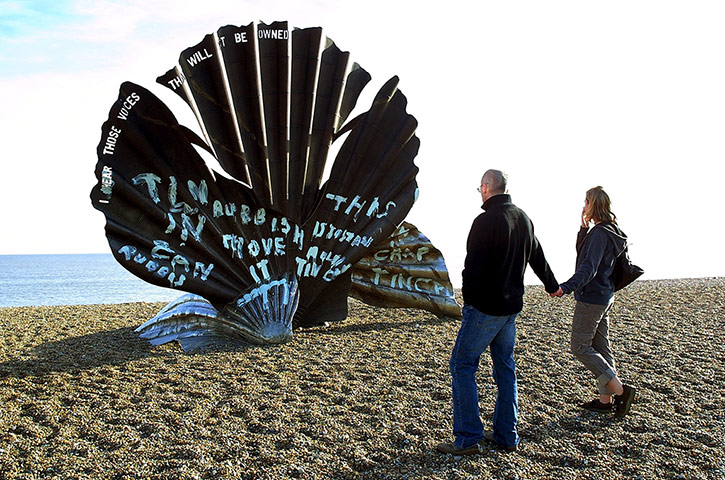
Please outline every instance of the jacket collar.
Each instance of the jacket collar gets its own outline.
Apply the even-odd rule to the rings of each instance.
[[[488,199],[481,207],[485,212],[493,207],[501,205],[508,203],[511,203],[511,199],[510,195],[506,194],[498,194]]]

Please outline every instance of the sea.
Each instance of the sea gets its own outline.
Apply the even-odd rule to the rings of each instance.
[[[122,267],[110,253],[106,254],[18,255],[0,255],[0,307],[61,305],[106,304],[117,303],[171,301],[186,292],[155,286],[136,277]]]

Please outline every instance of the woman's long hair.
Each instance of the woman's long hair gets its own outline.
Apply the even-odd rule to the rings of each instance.
[[[616,216],[611,209],[611,201],[609,196],[600,185],[587,191],[585,197],[589,204],[591,209],[591,218],[595,223],[604,222],[611,222],[616,224]]]

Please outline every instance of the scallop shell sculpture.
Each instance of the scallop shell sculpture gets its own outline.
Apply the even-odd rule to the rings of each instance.
[[[293,329],[347,318],[347,301],[357,264],[397,231],[417,197],[415,157],[419,149],[415,118],[406,112],[407,102],[394,76],[381,87],[368,110],[347,121],[371,76],[323,35],[321,28],[291,29],[286,22],[223,27],[181,53],[178,64],[156,80],[182,97],[199,121],[201,136],[180,124],[164,103],[146,88],[125,81],[102,129],[96,172],[98,182],[91,192],[92,205],[106,215],[106,238],[117,261],[135,275],[151,283],[192,293],[170,304],[137,330],[154,344],[178,340],[185,349],[229,339],[260,343],[280,343],[291,339]],[[404,305],[459,317],[442,258],[438,251],[439,278],[449,283],[442,289],[424,281],[398,284],[406,292]],[[342,142],[326,180],[322,180],[330,147],[335,140]],[[212,170],[203,158],[211,154],[223,171]],[[384,305],[387,292],[376,296],[375,304]],[[433,297],[449,307],[430,307]],[[399,297],[390,306],[402,306]]]

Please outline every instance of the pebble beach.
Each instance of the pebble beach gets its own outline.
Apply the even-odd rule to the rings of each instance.
[[[438,442],[452,440],[452,414],[448,361],[460,321],[440,318],[421,310],[374,308],[350,298],[350,316],[343,322],[297,331],[291,343],[269,347],[234,345],[186,353],[176,343],[153,347],[133,331],[164,306],[163,302],[49,307],[0,308],[0,479],[578,479],[725,479],[725,278],[638,281],[617,295],[611,316],[610,334],[621,378],[639,389],[630,414],[622,419],[581,410],[577,403],[595,398],[596,382],[568,351],[573,298],[551,299],[540,286],[527,287],[524,311],[518,316],[516,356],[519,390],[519,450],[511,454],[490,446],[480,455],[461,457],[436,452]],[[491,358],[485,353],[479,371],[480,407],[484,425],[490,425],[496,389],[491,376]]]

